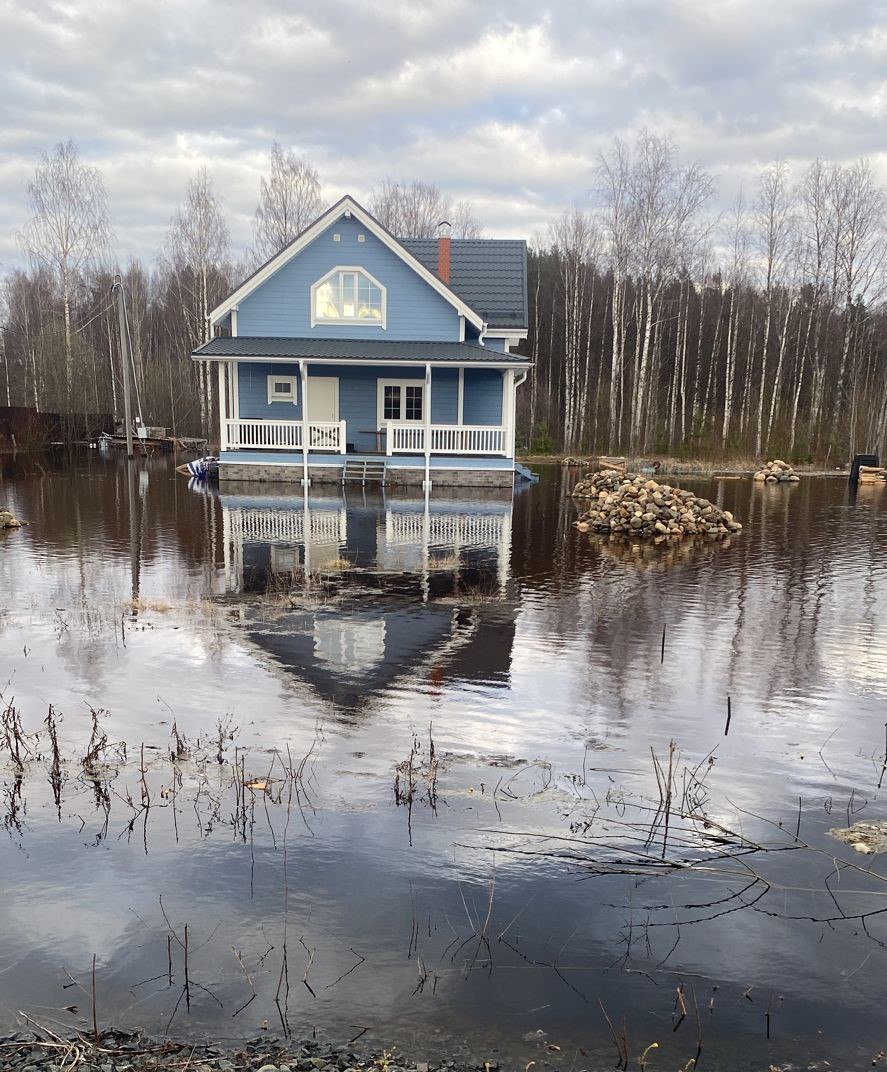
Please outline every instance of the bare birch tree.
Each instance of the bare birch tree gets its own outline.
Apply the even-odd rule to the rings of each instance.
[[[788,167],[785,161],[777,161],[762,172],[755,206],[756,236],[761,257],[765,305],[765,315],[761,353],[755,446],[755,455],[760,455],[763,443],[763,416],[768,387],[768,353],[773,321],[776,290],[789,253],[789,242],[793,223],[792,214],[793,203],[789,185]]]
[[[184,203],[173,216],[167,239],[166,255],[171,273],[171,280],[179,302],[181,318],[193,348],[210,338],[209,312],[224,296],[229,284],[229,235],[220,200],[206,166],[201,167],[195,178],[189,182]],[[213,417],[211,380],[206,362],[199,362],[199,372],[202,428],[206,434],[210,433]]]
[[[323,211],[324,200],[317,170],[303,157],[275,142],[271,148],[269,175],[260,180],[260,200],[255,212],[254,227],[256,262],[264,262],[285,247]]]
[[[451,233],[454,238],[474,238],[482,236],[482,229],[474,214],[471,201],[461,200],[453,204],[436,184],[417,180],[402,183],[386,177],[381,184],[371,192],[370,205],[372,213],[391,233],[400,238],[427,239],[437,237],[439,224],[445,220],[451,224]]]
[[[448,210],[448,219],[451,224],[452,237],[459,239],[477,239],[483,237],[483,228],[476,218],[473,204],[469,200],[461,199],[453,204],[452,208]]]
[[[32,180],[27,185],[28,202],[33,215],[20,233],[19,241],[32,260],[49,268],[57,277],[61,293],[64,327],[64,382],[70,392],[73,372],[72,315],[73,291],[82,272],[99,261],[106,250],[112,235],[107,212],[107,198],[99,169],[81,163],[75,143],[70,140],[58,144],[52,156],[45,152]]]

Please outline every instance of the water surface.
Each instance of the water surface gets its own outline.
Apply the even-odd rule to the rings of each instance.
[[[648,1068],[684,1067],[702,1042],[701,1066],[727,1068],[831,1060],[836,1067],[868,1067],[884,1045],[886,868],[827,835],[830,828],[887,817],[881,781],[885,751],[885,525],[882,489],[864,487],[854,499],[841,479],[807,479],[795,487],[759,487],[746,480],[678,481],[733,511],[746,528],[730,541],[633,546],[575,532],[568,487],[578,474],[547,468],[538,485],[517,494],[451,492],[430,497],[316,487],[307,500],[272,486],[193,490],[164,458],[126,462],[86,452],[72,459],[4,459],[0,500],[31,525],[0,538],[0,688],[31,737],[22,774],[0,744],[4,829],[0,851],[0,1031],[31,1017],[56,1029],[92,1018],[89,976],[95,954],[99,1019],[124,1026],[231,1037],[288,1030],[478,1055],[571,1068],[612,1067],[624,1024],[632,1062],[653,1042]],[[51,706],[58,720],[59,776],[53,786],[52,749],[44,722]]]

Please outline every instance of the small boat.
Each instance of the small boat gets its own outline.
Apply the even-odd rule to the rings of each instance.
[[[176,467],[178,472],[197,480],[206,480],[218,473],[219,463],[219,459],[215,456],[211,455],[190,461]]]

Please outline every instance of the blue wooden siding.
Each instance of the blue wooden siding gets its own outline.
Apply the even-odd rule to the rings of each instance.
[[[489,349],[505,353],[505,338],[498,337],[485,336],[484,342],[484,346]]]
[[[356,451],[372,451],[378,442],[373,432],[378,423],[378,380],[417,380],[424,383],[424,366],[391,366],[385,367],[308,365],[308,373],[311,378],[330,376],[339,378],[339,419],[347,422],[346,440]],[[298,404],[267,401],[267,376],[272,375],[299,375],[298,364],[238,362],[240,417],[256,419],[302,420],[302,389],[298,383]],[[502,419],[503,372],[499,369],[467,369],[464,373],[463,417],[465,424],[498,425]],[[432,369],[432,423],[455,424],[458,418],[458,368],[437,368]]]
[[[282,420],[300,420],[302,416],[302,397],[301,386],[297,381],[297,405],[287,402],[278,402],[268,403],[267,379],[269,375],[288,376],[299,376],[299,368],[297,364],[263,363],[253,363],[239,362],[238,367],[238,391],[240,416],[244,418],[252,418]]]
[[[398,256],[355,220],[338,219],[296,256],[238,304],[238,334],[244,336],[396,339],[453,341],[459,339],[459,317],[454,307],[440,295]],[[311,326],[310,287],[336,266],[362,266],[387,288],[387,323],[385,329],[362,322],[351,325]],[[358,235],[364,235],[364,242],[358,242]]]
[[[458,420],[458,384],[459,380],[458,369],[440,368],[432,368],[432,402],[431,417],[432,423],[441,424],[456,424]]]
[[[476,368],[466,368],[464,375],[463,420],[465,424],[486,425],[500,425],[502,421],[503,381],[503,371],[496,369]]]

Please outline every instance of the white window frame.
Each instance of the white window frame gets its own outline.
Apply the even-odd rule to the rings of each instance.
[[[425,407],[428,402],[426,396],[424,379],[378,379],[377,384],[377,426],[379,430],[383,430],[388,422],[384,416],[384,403],[385,387],[396,386],[402,388],[401,401],[401,412],[404,413],[406,400],[405,387],[418,387],[422,389],[422,417],[418,419],[408,419],[404,417],[397,418],[393,423],[401,423],[413,426],[419,426],[425,424]]]
[[[387,291],[384,285],[362,266],[339,265],[327,272],[310,287],[310,321],[312,327],[331,325],[373,327],[385,330],[387,320]],[[381,318],[377,320],[357,317],[321,318],[316,315],[316,294],[318,289],[335,275],[345,273],[360,273],[372,284],[379,289],[381,296]],[[355,286],[359,289],[359,281],[355,280]]]
[[[267,398],[268,404],[279,402],[290,403],[297,407],[299,401],[299,397],[298,377],[294,375],[272,375],[267,375]],[[292,395],[278,395],[274,388],[275,383],[281,383],[286,381],[292,385]]]

